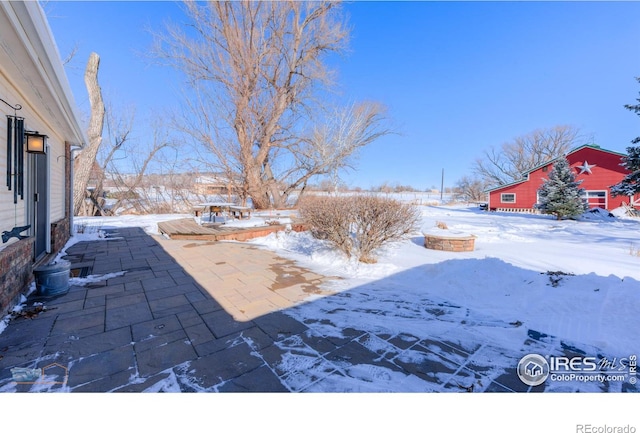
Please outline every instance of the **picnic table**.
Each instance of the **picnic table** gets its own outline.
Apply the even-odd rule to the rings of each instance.
[[[207,202],[198,204],[198,207],[202,208],[204,213],[209,212],[209,220],[212,221],[215,216],[222,216],[226,213],[234,218],[238,218],[240,219],[251,216],[251,211],[254,210],[250,207],[235,205],[234,203],[224,202]]]
[[[246,214],[246,217],[250,218],[252,209],[251,207],[241,206],[231,206],[230,205],[229,210],[232,216],[235,218],[243,219]]]
[[[217,216],[221,216],[225,212],[229,212],[231,206],[234,206],[234,203],[222,202],[206,202],[204,203],[200,203],[198,206],[203,208],[203,212],[209,212],[209,220],[212,220],[212,217]]]

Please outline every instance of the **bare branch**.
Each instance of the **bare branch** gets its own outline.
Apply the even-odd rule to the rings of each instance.
[[[567,153],[575,144],[580,137],[580,132],[576,127],[562,125],[546,129],[539,129],[522,136],[517,137],[512,141],[504,144],[498,148],[492,147],[483,153],[483,157],[476,160],[474,166],[474,172],[485,182],[491,186],[497,186],[521,180],[523,175],[533,168]]]
[[[70,63],[77,53],[79,49],[79,45],[77,42],[72,48],[68,55],[62,60],[62,64],[65,66]]]

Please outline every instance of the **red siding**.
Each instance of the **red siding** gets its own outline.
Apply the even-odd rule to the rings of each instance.
[[[625,197],[612,197],[610,193],[610,187],[620,182],[628,172],[621,164],[623,159],[620,155],[592,147],[582,147],[567,155],[568,160],[576,175],[576,180],[581,180],[580,188],[590,191],[606,191],[606,209],[611,210],[621,206],[623,202],[628,203],[629,199]],[[537,201],[537,192],[551,169],[551,164],[539,168],[529,173],[528,179],[520,183],[505,186],[489,193],[489,208],[493,210],[498,208],[531,210]],[[516,203],[501,203],[501,195],[507,193],[516,193]],[[585,172],[581,174],[581,167],[586,161],[590,167],[591,173]],[[592,203],[592,207],[597,206],[595,198]]]
[[[547,174],[542,168],[529,173],[529,180],[516,184],[506,186],[490,193],[489,207],[492,209],[500,208],[511,209],[532,209],[537,200],[537,191]],[[515,194],[516,203],[502,203],[501,198],[502,194],[508,194],[511,193]],[[551,167],[549,164],[547,167]]]
[[[576,174],[576,180],[582,180],[580,187],[586,190],[607,190],[607,202],[606,209],[611,210],[621,206],[622,202],[628,202],[628,197],[612,197],[610,193],[610,187],[618,183],[625,177],[628,172],[625,168],[621,166],[622,160],[621,156],[591,148],[585,148],[577,152],[568,156],[570,164]],[[585,161],[590,165],[594,165],[591,169],[591,174],[585,172],[580,175],[581,167]]]

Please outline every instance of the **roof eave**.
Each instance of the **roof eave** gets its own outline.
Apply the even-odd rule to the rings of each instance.
[[[66,125],[71,136],[64,137],[74,146],[84,146],[88,140],[79,120],[74,99],[53,35],[43,10],[38,2],[24,1],[26,2],[0,2],[0,6],[10,21],[20,42],[25,48],[30,64],[36,72],[44,88],[50,96],[53,105]]]

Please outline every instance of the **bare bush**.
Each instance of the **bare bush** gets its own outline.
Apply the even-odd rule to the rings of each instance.
[[[441,221],[437,221],[436,223],[436,227],[438,227],[440,229],[444,229],[444,230],[448,229],[448,227],[446,223]]]
[[[419,213],[414,206],[396,200],[373,196],[357,196],[319,197],[306,197],[299,205],[300,215],[309,226],[314,237],[326,240],[349,258],[353,257],[362,262],[369,263],[375,263],[374,251],[389,243],[405,239],[415,231],[419,220]]]

